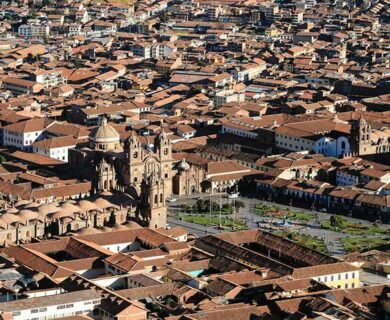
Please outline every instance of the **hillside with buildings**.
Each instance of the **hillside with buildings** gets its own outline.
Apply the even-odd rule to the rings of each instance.
[[[66,320],[106,319],[127,320],[296,320],[367,320],[390,319],[390,4],[388,0],[67,0],[5,0],[0,3],[0,319],[31,320],[61,319]]]

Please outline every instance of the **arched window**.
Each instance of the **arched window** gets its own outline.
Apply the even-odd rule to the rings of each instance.
[[[163,203],[163,195],[161,192],[160,197],[160,203]]]
[[[158,204],[158,195],[156,194],[155,196],[154,203],[157,204]]]
[[[346,148],[346,144],[345,141],[342,141],[341,144],[341,148],[344,149]]]

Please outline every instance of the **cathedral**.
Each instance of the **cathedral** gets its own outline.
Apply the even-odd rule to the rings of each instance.
[[[129,194],[133,199],[132,213],[135,220],[152,228],[166,227],[166,218],[167,214],[166,199],[172,195],[172,165],[173,161],[171,141],[162,133],[156,136],[153,145],[142,146],[137,136],[134,132],[121,145],[119,133],[107,123],[107,119],[103,118],[100,125],[91,132],[89,138],[89,148],[85,148],[71,158],[73,167],[83,162],[83,167],[90,171],[90,176],[92,183],[92,193],[97,194],[109,191],[120,191]]]

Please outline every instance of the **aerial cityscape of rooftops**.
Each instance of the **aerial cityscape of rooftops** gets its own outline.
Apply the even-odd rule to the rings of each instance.
[[[160,320],[390,320],[390,0],[2,0],[0,11],[0,320]]]

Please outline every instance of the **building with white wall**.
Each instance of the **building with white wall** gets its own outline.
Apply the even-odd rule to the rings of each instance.
[[[45,37],[49,36],[50,31],[50,27],[48,25],[34,24],[24,24],[18,27],[18,34],[19,36],[28,38],[33,37]]]
[[[47,70],[40,69],[42,70],[38,70],[34,71],[33,75],[35,82],[41,84],[46,88],[51,87],[55,87],[63,84],[66,83],[66,78],[63,77],[63,70],[59,69]]]
[[[60,137],[55,137],[34,142],[32,146],[34,153],[38,153],[49,157],[55,159],[63,161],[68,163],[68,157],[69,149],[75,148],[76,144],[78,143],[77,139],[76,139],[71,136],[64,136]]]
[[[217,92],[214,98],[214,104],[217,108],[225,104],[233,102],[244,102],[245,100],[245,93],[243,92],[237,92],[233,90],[222,90],[224,91]]]
[[[88,315],[99,314],[96,308],[101,302],[101,295],[94,289],[89,289],[83,290],[59,294],[54,294],[49,297],[43,296],[0,303],[0,309],[4,315],[10,316],[10,319],[17,320],[33,319],[38,320],[54,319],[78,315]]]
[[[302,123],[295,123],[281,126],[275,129],[275,143],[277,148],[281,150],[292,151],[306,151],[323,154],[324,155],[334,157],[341,157],[350,154],[351,150],[349,140],[350,126],[348,125],[336,123],[330,120],[315,120],[310,122],[306,122],[304,126]]]
[[[23,121],[8,125],[3,128],[3,143],[5,146],[9,146],[17,148],[23,150],[28,151],[32,151],[32,144],[35,142],[44,138],[44,134],[46,121],[45,119],[31,119],[29,120]]]

